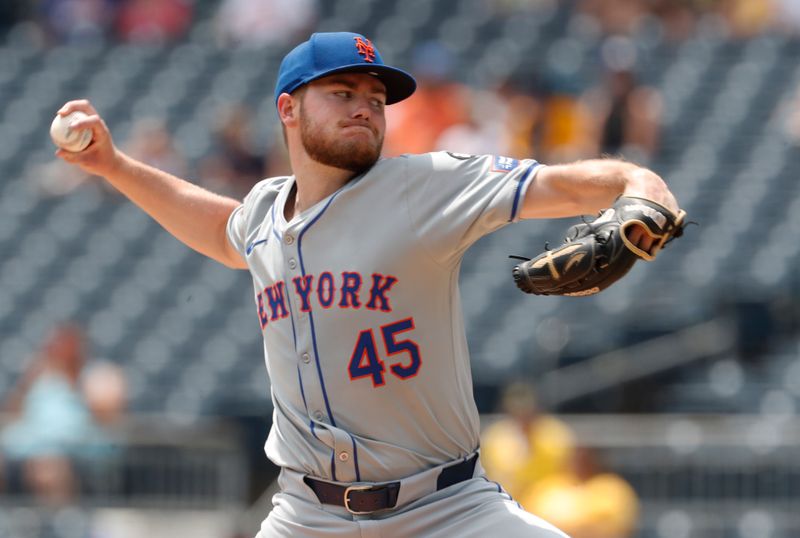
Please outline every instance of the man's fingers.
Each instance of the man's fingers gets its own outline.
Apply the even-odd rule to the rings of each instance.
[[[634,245],[649,254],[653,246],[654,239],[645,231],[643,227],[638,224],[634,226],[631,226],[627,233],[628,240]]]
[[[97,113],[95,113],[84,118],[75,121],[70,124],[70,127],[75,130],[92,129],[93,140],[96,140],[105,133],[105,125],[103,121]]]
[[[80,152],[73,152],[62,149],[57,150],[55,153],[56,156],[71,164],[76,164],[80,162],[83,156],[89,149],[88,148]]]
[[[637,245],[642,236],[643,232],[640,226],[632,226],[630,231],[627,232],[627,236],[631,243]]]
[[[97,115],[97,112],[88,100],[84,99],[80,99],[66,102],[57,112],[58,115],[65,116],[76,111],[80,111],[85,113],[88,115]]]
[[[65,162],[79,166],[86,172],[90,174],[108,178],[110,174],[113,174],[120,162],[119,155],[114,145],[111,134],[103,120],[88,100],[82,99],[68,102],[56,112],[62,116],[79,111],[86,116],[71,119],[69,127],[75,131],[81,131],[90,130],[92,135],[90,144],[80,152],[71,152],[60,148],[54,155]]]
[[[644,234],[638,244],[639,248],[648,253],[653,254],[652,250],[653,244],[653,238],[646,234]]]
[[[92,140],[93,144],[100,142],[109,137],[108,130],[103,120],[97,111],[88,100],[83,99],[68,101],[57,112],[58,115],[65,116],[77,111],[83,112],[87,116],[82,118],[75,120],[70,123],[70,128],[76,130],[91,129],[93,135]]]

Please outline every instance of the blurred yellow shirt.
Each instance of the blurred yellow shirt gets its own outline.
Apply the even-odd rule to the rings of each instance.
[[[610,473],[599,474],[582,483],[571,472],[552,476],[533,486],[520,497],[519,502],[526,510],[539,516],[556,526],[574,538],[624,538],[630,536],[636,526],[639,508],[636,493],[626,481],[617,475]]]
[[[524,431],[519,422],[511,419],[502,419],[487,427],[482,437],[481,450],[481,461],[489,478],[500,483],[513,497],[517,498],[532,485],[546,477],[565,470],[572,456],[575,443],[573,433],[566,425],[554,417],[548,416],[540,416],[533,421],[528,432]]]

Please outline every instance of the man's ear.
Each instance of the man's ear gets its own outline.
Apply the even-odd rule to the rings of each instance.
[[[298,108],[299,102],[294,97],[287,93],[282,93],[279,97],[277,103],[278,114],[281,121],[284,125],[290,125],[297,121],[298,115]]]

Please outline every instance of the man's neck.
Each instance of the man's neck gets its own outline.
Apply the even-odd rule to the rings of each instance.
[[[292,159],[292,167],[296,181],[295,188],[288,199],[284,209],[285,218],[288,222],[296,215],[306,210],[335,192],[351,180],[356,174],[351,171],[328,166],[317,162],[304,155],[302,158]]]

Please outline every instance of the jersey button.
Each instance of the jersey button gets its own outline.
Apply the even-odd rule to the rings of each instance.
[[[310,355],[307,353],[303,353],[302,356],[302,361],[305,363],[309,363],[310,361]]]
[[[344,462],[348,461],[350,457],[348,452],[344,451],[343,451],[339,453],[338,457],[340,461]]]
[[[291,258],[293,259],[289,259],[288,264],[289,268],[291,269],[295,269],[297,265],[295,259]]]
[[[288,245],[289,245],[293,244],[294,240],[293,236],[289,235],[285,235],[284,238],[284,242]]]
[[[315,411],[313,416],[316,420],[321,421],[323,418],[323,413],[320,411]]]

